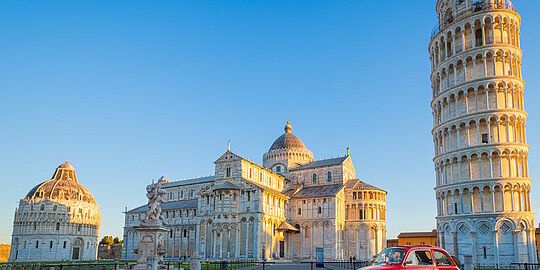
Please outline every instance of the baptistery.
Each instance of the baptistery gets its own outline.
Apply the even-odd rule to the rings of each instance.
[[[20,200],[19,205],[15,211],[10,256],[8,260],[12,262],[33,261],[90,260],[96,260],[97,243],[101,219],[98,206],[91,192],[78,182],[75,170],[67,160],[56,169],[51,179],[45,181],[35,186]]]

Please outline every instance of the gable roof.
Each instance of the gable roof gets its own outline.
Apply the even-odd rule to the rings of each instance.
[[[335,196],[338,192],[342,190],[344,186],[340,184],[331,184],[333,185],[314,186],[310,187],[306,187],[302,189],[292,196],[292,198],[302,198],[323,197],[330,197]]]
[[[363,190],[377,190],[387,192],[384,190],[379,188],[372,185],[368,184],[364,182],[359,179],[353,179],[348,181],[347,182],[345,187],[346,189]]]
[[[290,224],[286,221],[284,221],[278,226],[277,230],[280,231],[287,231],[298,232],[299,230]]]
[[[165,188],[181,186],[187,185],[198,184],[213,182],[215,178],[214,174],[211,176],[202,177],[189,179],[175,181],[162,184],[162,187]]]
[[[217,163],[221,161],[227,160],[236,160],[241,159],[243,158],[239,155],[235,153],[230,150],[228,150],[223,154],[218,158],[218,159],[213,162],[216,163]],[[229,158],[230,155],[232,155],[230,159]]]
[[[238,190],[241,189],[232,183],[228,181],[226,181],[214,187],[213,190]]]
[[[177,201],[165,202],[161,204],[161,208],[162,210],[183,209],[195,209],[197,208],[198,200],[196,199],[192,199],[188,200],[181,200]],[[146,212],[148,209],[148,205],[144,205],[139,207],[138,207],[131,210],[127,211],[127,213],[137,213]]]
[[[337,165],[341,164],[350,156],[345,156],[343,157],[333,158],[329,159],[319,160],[304,164],[298,166],[290,169],[290,171],[300,170],[307,169]]]
[[[287,190],[282,192],[285,195],[289,197],[290,197],[298,191],[300,190],[300,188],[304,185],[300,184],[298,184],[294,186]]]

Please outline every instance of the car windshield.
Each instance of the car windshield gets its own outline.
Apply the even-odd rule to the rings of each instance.
[[[374,265],[389,264],[400,264],[403,260],[404,256],[406,252],[404,249],[400,248],[387,248],[381,252],[375,261]]]

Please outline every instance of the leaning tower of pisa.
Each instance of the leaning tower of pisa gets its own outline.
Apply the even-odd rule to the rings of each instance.
[[[437,226],[440,245],[464,262],[480,265],[494,265],[503,266],[518,262],[537,262],[536,254],[533,215],[530,203],[530,180],[528,170],[528,148],[526,134],[526,122],[527,114],[524,108],[524,82],[521,75],[520,17],[512,3],[507,0],[437,0],[436,7],[439,23],[432,33],[429,48],[431,67],[433,126],[432,132],[435,149],[434,163],[436,174]]]

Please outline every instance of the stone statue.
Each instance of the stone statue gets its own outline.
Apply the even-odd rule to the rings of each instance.
[[[165,194],[161,187],[161,183],[158,181],[157,183],[153,183],[146,188],[147,192],[148,204],[148,209],[145,214],[145,219],[141,223],[141,225],[155,225],[159,226],[166,225],[166,221],[161,214],[161,204],[163,201],[163,197]]]
[[[152,184],[146,187],[148,202],[148,208],[145,214],[144,220],[141,221],[139,225],[135,227],[136,232],[139,234],[138,245],[135,253],[137,254],[137,264],[132,268],[135,270],[156,270],[165,268],[162,258],[166,253],[164,238],[169,229],[163,226],[167,224],[161,214],[161,206],[165,193],[161,187],[162,180],[156,183],[152,182]]]

